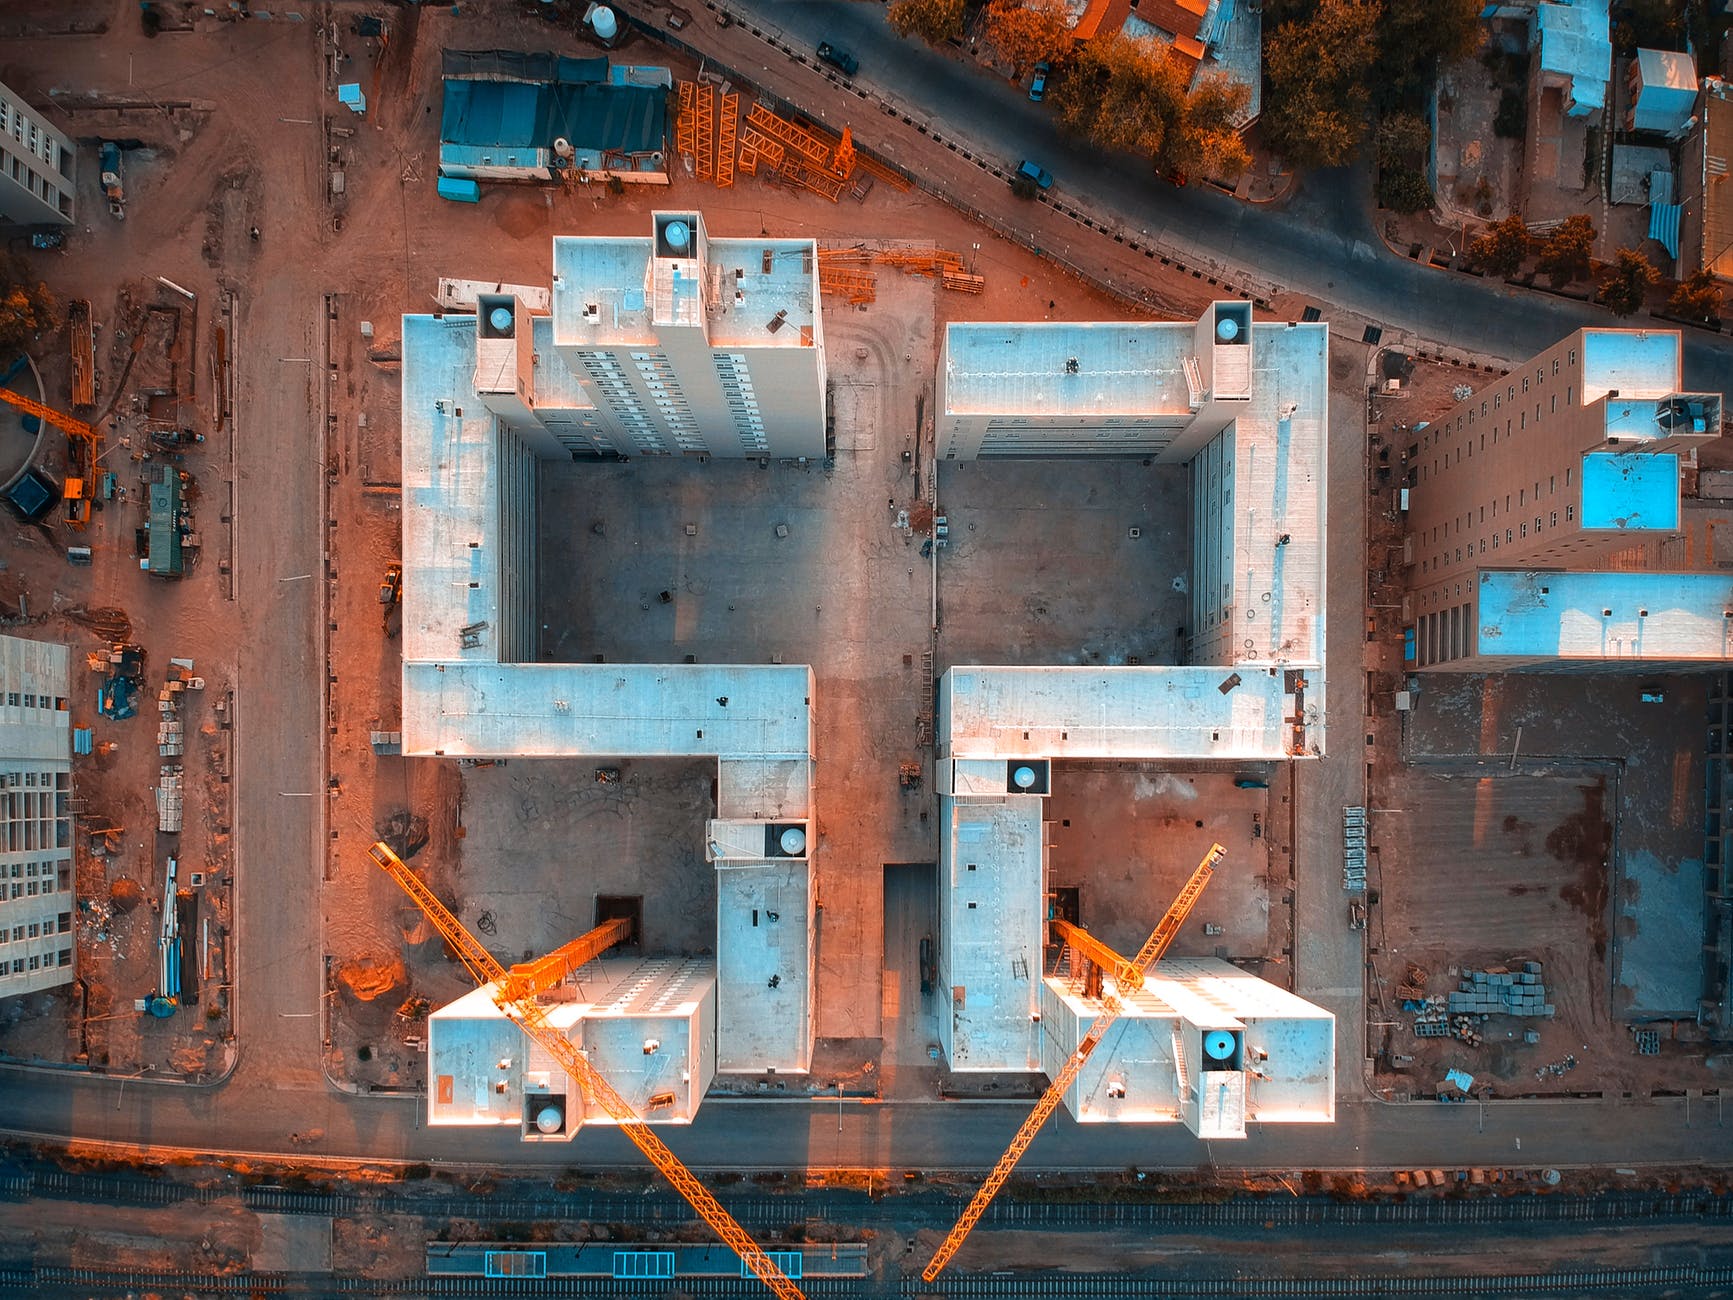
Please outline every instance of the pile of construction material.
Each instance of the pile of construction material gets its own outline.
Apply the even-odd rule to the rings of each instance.
[[[1552,1018],[1555,1013],[1554,1005],[1547,1001],[1539,961],[1524,962],[1521,970],[1514,972],[1500,968],[1484,971],[1465,971],[1458,990],[1448,995],[1447,1009],[1451,1014],[1484,1015],[1495,1014]]]

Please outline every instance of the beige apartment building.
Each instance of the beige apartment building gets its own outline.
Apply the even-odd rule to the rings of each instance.
[[[36,991],[67,983],[73,979],[76,943],[73,927],[75,904],[71,817],[71,744],[69,702],[69,650],[65,646],[0,635],[0,997]]]
[[[1582,329],[1460,403],[1438,421],[1417,427],[1407,450],[1408,507],[1404,559],[1410,573],[1404,620],[1411,633],[1410,665],[1419,668],[1531,667],[1564,660],[1692,661],[1724,654],[1729,581],[1714,572],[1684,572],[1666,563],[1661,544],[1686,532],[1687,487],[1697,448],[1721,435],[1722,397],[1683,391],[1681,337],[1677,331]]]

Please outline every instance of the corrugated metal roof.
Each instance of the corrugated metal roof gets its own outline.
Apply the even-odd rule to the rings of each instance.
[[[1671,257],[1678,259],[1682,205],[1669,203],[1656,203],[1651,206],[1650,238],[1660,243]]]
[[[445,80],[441,133],[442,144],[545,149],[562,136],[581,149],[643,153],[662,150],[666,133],[666,93],[659,88],[631,87],[593,82],[575,84],[463,79]]]
[[[526,52],[503,50],[471,51],[444,49],[442,53],[442,77],[449,79],[472,79],[574,84],[606,82],[609,74],[609,61],[606,57],[574,58],[558,55],[550,51]]]

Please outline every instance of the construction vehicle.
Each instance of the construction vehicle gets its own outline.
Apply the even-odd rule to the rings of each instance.
[[[392,563],[387,568],[379,589],[378,599],[380,604],[388,609],[400,602],[402,586],[402,564]]]
[[[8,388],[0,388],[0,399],[17,409],[65,432],[69,439],[69,473],[63,487],[67,523],[80,531],[88,525],[91,508],[91,490],[90,477],[94,473],[100,439],[98,431],[91,425]]]
[[[1137,955],[1128,961],[1078,927],[1066,926],[1064,941],[1083,954],[1084,958],[1114,976],[1115,988],[1100,993],[1101,1010],[1081,1040],[924,1269],[923,1281],[933,1283],[951,1260],[1077,1078],[1092,1053],[1122,1011],[1120,996],[1142,988],[1144,975],[1160,960],[1172,943],[1227,850],[1214,843]]]
[[[753,1273],[781,1300],[804,1300],[803,1294],[565,1034],[551,1024],[537,997],[591,959],[630,936],[630,921],[624,918],[611,921],[538,960],[512,966],[509,970],[497,961],[386,843],[380,840],[368,850],[374,862],[408,894],[479,984],[487,987],[500,1010],[562,1067],[572,1080],[609,1117]]]

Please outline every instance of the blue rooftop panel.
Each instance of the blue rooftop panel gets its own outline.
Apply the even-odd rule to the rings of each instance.
[[[1583,456],[1581,480],[1581,522],[1584,529],[1632,531],[1647,530],[1677,530],[1680,517],[1680,469],[1676,454],[1592,453]]]
[[[1733,652],[1733,579],[1718,573],[1568,572],[1482,571],[1479,579],[1477,644],[1480,655],[1529,659],[1721,661]]]

